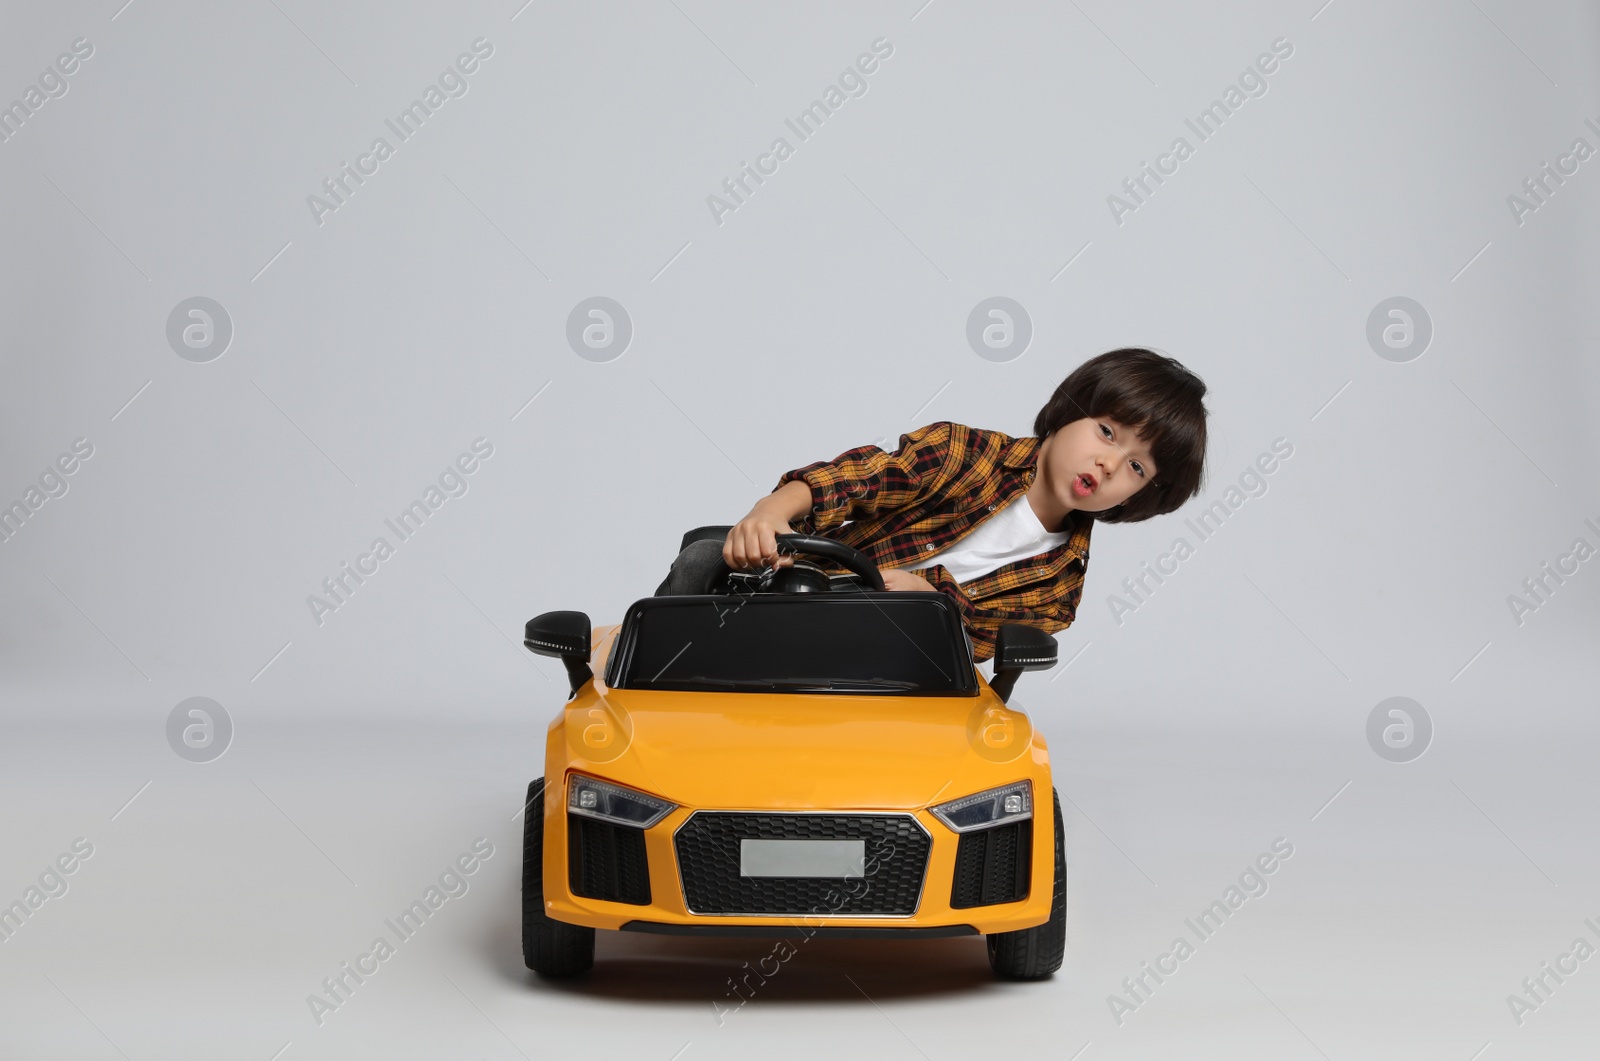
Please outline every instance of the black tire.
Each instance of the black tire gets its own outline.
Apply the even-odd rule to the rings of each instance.
[[[996,977],[1008,980],[1037,980],[1049,978],[1063,964],[1066,935],[1066,866],[1063,821],[1058,793],[1052,788],[1055,840],[1054,886],[1049,920],[1042,925],[1016,931],[987,934],[987,954]]]
[[[542,876],[544,817],[544,778],[529,783],[525,810],[522,892],[523,906],[523,952],[526,966],[541,976],[553,978],[572,977],[590,969],[593,964],[595,949],[595,932],[593,928],[568,924],[554,920],[545,913]]]

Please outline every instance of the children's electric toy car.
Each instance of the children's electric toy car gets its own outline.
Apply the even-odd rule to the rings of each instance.
[[[723,936],[909,938],[985,935],[991,968],[1003,979],[1045,979],[1062,964],[1065,942],[1065,856],[1061,814],[1044,739],[1006,702],[1021,671],[1054,667],[1057,644],[1048,633],[1018,623],[999,628],[993,681],[984,681],[954,602],[938,592],[887,592],[875,563],[852,547],[815,535],[779,534],[779,551],[818,556],[850,571],[830,576],[814,562],[727,575],[712,594],[641,598],[619,624],[593,628],[582,611],[550,611],[526,623],[525,646],[564,662],[572,692],[547,732],[544,775],[527,788],[523,875],[523,948],[527,967],[546,977],[573,976],[593,966],[596,929]],[[728,526],[691,530],[683,541],[726,537]]]

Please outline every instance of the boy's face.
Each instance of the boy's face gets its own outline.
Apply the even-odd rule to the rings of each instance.
[[[1039,447],[1037,477],[1052,498],[1069,510],[1101,512],[1121,504],[1151,482],[1158,470],[1144,439],[1126,425],[1104,416],[1081,418],[1052,432]]]

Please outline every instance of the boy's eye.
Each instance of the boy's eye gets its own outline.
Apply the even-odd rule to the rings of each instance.
[[[1141,478],[1147,478],[1146,472],[1141,463],[1135,460],[1130,460],[1130,464]],[[1113,435],[1112,429],[1106,423],[1100,423],[1099,426],[1103,433],[1103,438],[1110,439]]]

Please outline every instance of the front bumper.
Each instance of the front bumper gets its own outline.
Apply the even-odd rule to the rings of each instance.
[[[620,930],[658,934],[726,937],[867,939],[945,938],[977,934],[979,930],[970,924],[943,926],[904,926],[891,928],[826,925],[816,927],[792,926],[697,924],[685,925],[635,920],[623,923]]]
[[[886,938],[1004,932],[1037,926],[1048,920],[1053,886],[1054,851],[1053,818],[1036,812],[1024,829],[1000,825],[993,836],[955,833],[927,811],[733,811],[679,807],[649,829],[603,835],[586,829],[585,819],[569,816],[561,800],[546,800],[543,879],[547,916],[571,924],[615,930],[718,935],[784,935]],[[770,878],[759,887],[737,876],[736,836],[815,837],[861,836],[866,842],[867,870],[860,879]],[[1026,892],[1014,901],[989,901]]]

